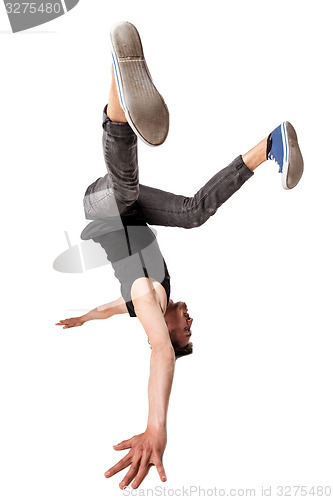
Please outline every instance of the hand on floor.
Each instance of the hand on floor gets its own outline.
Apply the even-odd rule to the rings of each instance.
[[[166,482],[166,474],[163,466],[162,459],[166,445],[167,437],[165,431],[156,433],[148,429],[144,433],[135,436],[128,440],[123,441],[119,444],[114,446],[114,450],[121,450],[130,449],[126,456],[104,474],[108,478],[114,475],[129,466],[131,467],[119,485],[121,489],[129,485],[133,480],[132,488],[137,488],[142,482],[148,474],[150,467],[155,465],[159,474],[161,481]]]

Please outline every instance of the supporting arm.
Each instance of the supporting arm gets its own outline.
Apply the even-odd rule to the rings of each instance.
[[[151,287],[148,278],[139,278],[132,287],[131,294],[136,314],[140,321],[148,337],[152,348],[150,364],[150,374],[148,386],[149,408],[147,427],[144,432],[114,446],[116,450],[130,449],[127,455],[105,473],[105,477],[110,477],[129,466],[131,466],[120,484],[121,488],[128,486],[133,480],[132,487],[137,488],[146,476],[151,466],[155,465],[159,474],[161,481],[166,481],[166,475],[162,460],[167,440],[166,424],[169,399],[172,385],[175,363],[175,355],[171,342],[168,329],[164,319],[164,314],[154,291]]]

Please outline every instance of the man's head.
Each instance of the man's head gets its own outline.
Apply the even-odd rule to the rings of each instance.
[[[192,334],[191,329],[193,320],[189,315],[186,303],[184,302],[174,302],[170,299],[165,315],[165,321],[169,330],[171,342],[174,348],[176,357],[179,357],[193,353],[193,346],[190,340]]]

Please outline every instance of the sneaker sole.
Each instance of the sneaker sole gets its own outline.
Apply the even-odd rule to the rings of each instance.
[[[144,57],[142,45],[139,34],[134,25],[128,22],[121,22],[112,26],[110,34],[112,49],[112,60],[114,68],[116,82],[120,103],[125,113],[126,118],[128,122],[137,135],[147,144],[151,146],[156,146],[162,144],[165,140],[168,134],[169,126],[169,114],[168,109],[162,97],[154,85]]]
[[[285,190],[293,189],[298,183],[303,175],[304,167],[304,161],[299,146],[296,132],[293,126],[288,122],[283,122],[281,125],[281,131],[283,144],[284,155],[282,173],[282,185]]]

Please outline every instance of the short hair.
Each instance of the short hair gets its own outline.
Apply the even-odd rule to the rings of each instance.
[[[173,348],[175,353],[175,358],[176,360],[179,358],[193,353],[193,344],[194,343],[190,342],[184,347],[180,347],[176,344],[172,343]],[[152,348],[148,338],[148,345],[149,343],[151,350]]]
[[[176,359],[176,360],[179,358],[193,353],[193,344],[194,343],[190,342],[184,347],[178,347],[175,345],[173,345],[175,353]]]

